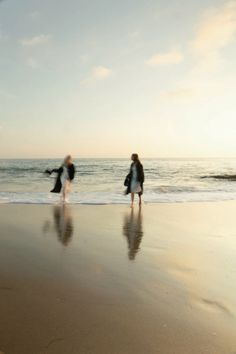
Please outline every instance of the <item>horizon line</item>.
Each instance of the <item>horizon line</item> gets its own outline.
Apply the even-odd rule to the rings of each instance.
[[[235,159],[236,157],[236,156],[208,156],[210,157],[202,156],[195,156],[191,157],[187,156],[175,157],[176,156],[164,157],[156,157],[144,156],[140,158],[143,159],[160,159],[164,160],[171,159]],[[32,159],[37,160],[50,159],[48,160],[58,159],[62,159],[63,161],[63,157],[0,157],[0,160],[32,160]],[[81,159],[130,159],[130,157],[93,157],[89,156],[91,157],[73,157],[74,160]]]

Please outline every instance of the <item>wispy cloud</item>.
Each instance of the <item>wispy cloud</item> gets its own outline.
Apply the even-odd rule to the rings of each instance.
[[[32,69],[35,69],[39,67],[39,64],[38,63],[34,58],[30,57],[28,59],[27,57],[26,64],[26,65]]]
[[[140,36],[140,32],[136,30],[135,31],[129,32],[128,36],[130,37],[128,38],[133,38],[131,39],[136,38]]]
[[[15,99],[16,97],[16,95],[12,93],[11,94],[8,90],[2,89],[0,89],[0,98],[5,99]]]
[[[89,55],[87,54],[81,54],[79,58],[79,59],[82,64],[86,64],[89,60]]]
[[[38,11],[33,11],[29,13],[29,17],[33,20],[39,18],[40,16],[40,12]]]
[[[224,48],[232,43],[235,38],[236,30],[236,1],[231,0],[218,7],[206,9],[197,22],[195,36],[190,42],[187,50],[185,56],[192,59],[192,66],[181,79],[174,84],[173,87],[162,92],[159,96],[159,102],[182,103],[191,102],[197,100],[206,100],[212,97],[217,97],[222,95],[227,85],[225,80],[219,79],[216,74],[221,67],[225,69],[227,63],[224,54]]]
[[[197,28],[195,38],[191,41],[190,48],[191,53],[194,55],[199,62],[198,65],[203,69],[211,70],[218,67],[222,63],[224,62],[222,50],[225,47],[233,41],[235,37],[236,31],[236,1],[227,1],[224,5],[206,10],[201,17],[199,22],[196,27]]]
[[[218,50],[227,45],[234,37],[236,30],[236,1],[231,1],[226,3],[222,6],[217,8],[208,9],[203,15],[197,27],[197,31],[196,36],[192,42],[192,48],[196,54],[203,55],[210,50]]]
[[[52,38],[51,35],[47,34],[42,34],[32,37],[24,38],[20,40],[20,43],[24,46],[28,46],[28,47],[40,45],[48,43],[51,39]]]
[[[92,77],[97,80],[103,80],[111,76],[112,74],[112,70],[106,67],[102,66],[96,66],[98,67],[94,67],[92,71]]]
[[[221,97],[225,90],[226,82],[221,80],[214,77],[212,78],[206,75],[197,73],[193,70],[187,73],[183,79],[178,81],[169,89],[164,90],[159,94],[158,101],[160,103],[174,104],[179,103],[185,104],[195,102],[200,100],[207,101],[214,97]]]
[[[184,57],[183,53],[181,51],[173,49],[168,52],[162,53],[158,53],[154,55],[146,61],[146,64],[151,67],[155,67],[160,65],[164,66],[163,65],[177,64],[183,61]]]
[[[171,90],[162,91],[160,95],[160,98],[165,101],[171,101],[175,102],[180,101],[188,101],[194,97],[195,93],[193,89],[192,88],[188,88],[181,87]]]
[[[95,81],[100,81],[105,80],[112,76],[113,75],[113,71],[109,68],[102,66],[95,66],[97,67],[93,67],[91,73],[87,78],[82,81],[82,83],[87,83]]]

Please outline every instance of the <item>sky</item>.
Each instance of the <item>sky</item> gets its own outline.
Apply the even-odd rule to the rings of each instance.
[[[0,0],[0,158],[20,158],[61,157],[69,153],[76,157],[128,157],[133,151],[144,157],[236,157],[236,0],[223,1],[217,0],[108,0],[20,0]]]

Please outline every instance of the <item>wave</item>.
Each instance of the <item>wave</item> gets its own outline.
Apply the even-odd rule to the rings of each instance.
[[[221,175],[215,175],[201,176],[202,179],[216,179],[225,180],[232,181],[236,181],[236,175],[230,175],[225,174]]]
[[[151,192],[144,193],[143,199],[145,203],[172,203],[195,202],[205,202],[229,200],[236,200],[236,192],[209,191],[201,192],[185,192],[180,192],[159,193]],[[80,193],[73,192],[69,198],[70,204],[99,205],[122,204],[130,204],[130,196],[125,196],[121,193],[107,192],[78,192]],[[60,196],[48,193],[38,192],[30,192],[26,193],[18,192],[0,192],[0,204],[58,204],[60,201]]]
[[[34,172],[43,173],[44,171],[44,170],[34,167],[17,167],[13,166],[15,167],[0,167],[0,172],[9,172],[10,174],[14,173],[15,174],[22,172]]]
[[[198,191],[197,187],[187,186],[177,186],[165,185],[161,185],[152,189],[156,193],[181,193],[192,192],[196,192]]]

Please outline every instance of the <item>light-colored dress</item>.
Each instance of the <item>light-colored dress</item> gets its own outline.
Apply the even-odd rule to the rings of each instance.
[[[137,168],[135,164],[132,167],[132,176],[130,189],[131,193],[138,193],[142,192],[141,184],[140,183],[137,179],[138,174],[137,173]]]
[[[70,189],[70,181],[67,167],[65,166],[63,166],[63,171],[61,177],[62,188],[66,191],[69,191]]]

